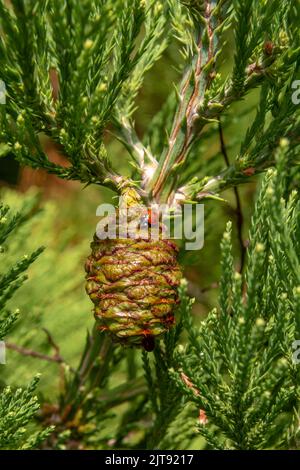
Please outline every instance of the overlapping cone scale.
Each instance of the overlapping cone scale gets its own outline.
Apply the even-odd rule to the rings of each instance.
[[[168,330],[174,323],[174,311],[178,302],[178,288],[181,277],[181,271],[177,259],[177,247],[172,241],[161,238],[155,239],[142,237],[135,238],[99,239],[95,233],[94,239],[91,245],[92,251],[86,263],[87,281],[86,290],[94,304],[94,311],[95,317],[99,322],[99,328],[108,331],[115,341],[132,346],[142,346],[147,350],[152,350],[154,346],[154,338]]]

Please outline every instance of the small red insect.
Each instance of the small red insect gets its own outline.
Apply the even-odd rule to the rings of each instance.
[[[255,174],[255,169],[254,167],[250,167],[248,168],[244,170],[243,169],[243,174],[247,176],[251,176]]]
[[[148,216],[148,221],[149,225],[157,225],[159,222],[159,214],[158,210],[156,210],[152,208],[148,208],[147,212]]]
[[[141,217],[141,225],[142,227],[151,226],[155,226],[159,224],[159,214],[158,210],[152,208],[148,208],[147,211],[147,213]]]
[[[273,45],[272,41],[266,41],[264,45],[264,50],[265,54],[270,56],[271,55],[272,55],[274,48],[274,43]]]

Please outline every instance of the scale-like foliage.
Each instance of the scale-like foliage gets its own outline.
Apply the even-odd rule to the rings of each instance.
[[[39,379],[36,377],[28,386],[26,389],[20,389],[14,390],[9,387],[2,389],[0,393],[0,448],[5,449],[28,449],[37,447],[51,432],[51,428],[33,431],[27,428],[27,424],[32,427],[33,420],[39,408],[38,400],[34,393]],[[35,260],[44,249],[40,248],[30,255],[26,255],[14,265],[9,267],[4,268],[1,263],[0,286],[0,340],[4,341],[17,320],[19,316],[19,311],[10,311],[6,306],[6,304],[21,286],[27,278],[26,273],[27,269]],[[2,253],[9,248],[9,242],[8,237],[14,235],[18,228],[22,224],[29,218],[34,206],[34,200],[28,201],[24,204],[20,213],[13,214],[8,206],[1,204],[0,209],[0,236]],[[4,363],[0,367],[5,367]],[[4,348],[0,349],[3,353]]]
[[[8,5],[2,0],[0,4],[1,21],[0,62],[0,78],[6,85],[6,104],[1,107],[1,153],[12,152],[21,163],[44,169],[61,177],[108,186],[118,192],[126,185],[135,186],[142,196],[161,202],[181,203],[194,201],[212,196],[228,186],[245,181],[250,176],[274,164],[274,154],[280,137],[289,137],[291,146],[298,147],[299,109],[291,103],[293,85],[299,73],[299,1],[240,1],[216,0],[156,2],[152,0],[117,1],[109,0],[62,1],[54,0],[40,2],[17,0]],[[260,109],[249,130],[234,163],[225,168],[221,165],[211,174],[199,172],[199,142],[204,140],[207,133],[215,134],[217,129],[214,125],[234,104],[258,86],[261,90]],[[137,135],[133,121],[137,95],[141,90],[145,75],[161,57],[169,44],[178,50],[178,41],[182,55],[175,64],[180,70],[181,78],[146,134],[146,147]],[[112,130],[129,152],[134,168],[131,178],[114,169],[105,149],[105,133]],[[65,166],[52,162],[45,153],[41,140],[43,133],[55,141],[67,159]],[[232,40],[228,32],[233,30],[235,49],[232,66],[228,74],[224,74],[222,61],[226,55],[226,39]],[[192,166],[196,170],[192,181],[188,176]]]
[[[280,150],[277,170],[270,170],[263,181],[251,225],[247,269],[244,277],[234,271],[231,250],[231,224],[228,225],[222,241],[222,276],[220,284],[220,308],[212,311],[199,327],[193,325],[190,318],[186,317],[184,322],[190,340],[184,350],[178,350],[175,361],[178,365],[170,373],[180,392],[200,409],[204,410],[207,420],[198,426],[198,430],[205,438],[209,446],[216,449],[228,448],[239,449],[265,449],[273,446],[287,448],[297,441],[297,430],[293,423],[298,419],[294,412],[299,406],[299,370],[295,340],[299,340],[299,287],[300,283],[299,220],[299,194],[294,191],[285,199],[287,181],[284,170],[286,163]],[[283,148],[288,144],[282,140]]]
[[[86,444],[107,448],[112,439],[116,446],[126,447],[129,433],[136,429],[142,436],[135,447],[157,447],[188,446],[193,438],[193,429],[187,427],[196,408],[199,413],[199,432],[213,448],[253,449],[297,446],[297,429],[294,409],[298,407],[299,372],[292,359],[293,343],[299,332],[299,194],[290,190],[299,183],[298,159],[300,122],[299,106],[291,99],[299,74],[299,1],[190,0],[158,2],[153,0],[40,0],[0,0],[0,78],[6,86],[6,103],[0,106],[0,156],[10,153],[22,164],[44,169],[62,178],[107,186],[119,193],[133,186],[144,203],[168,202],[172,207],[208,198],[219,199],[219,191],[234,187],[238,212],[240,206],[236,186],[277,163],[277,172],[268,173],[263,183],[251,227],[246,274],[234,273],[229,224],[222,242],[222,269],[219,308],[211,312],[198,328],[193,326],[190,302],[182,284],[180,322],[157,345],[153,357],[143,356],[145,380],[138,376],[134,366],[135,353],[124,354],[94,329],[88,336],[79,366],[75,370],[64,364],[63,390],[57,404],[46,406],[42,416],[45,422],[59,422],[52,444],[59,446],[59,440],[66,431],[72,443],[84,440]],[[142,138],[138,136],[140,129],[134,122],[137,101],[145,76],[166,51],[173,58],[167,63],[177,67],[178,81]],[[4,306],[24,280],[23,273],[40,252],[18,261],[1,279],[0,306],[3,310],[2,336],[7,333],[15,321],[15,314],[7,312]],[[107,151],[107,136],[114,134],[129,153],[132,172],[115,169]],[[29,402],[26,420],[36,410],[36,402],[27,398],[32,392],[31,385],[27,392],[6,392],[3,403]],[[124,403],[128,406],[114,433],[99,426],[111,416],[111,409]],[[9,218],[4,207],[1,216],[1,244],[23,217]],[[65,156],[65,164],[53,163],[44,148],[44,136],[56,144],[58,151]],[[107,389],[110,376],[117,370],[124,374],[123,356],[127,356],[126,383]],[[235,134],[226,147],[223,132],[233,127]],[[18,432],[14,443],[7,437],[6,447],[20,445]],[[245,136],[239,119],[248,120]],[[178,344],[183,328],[187,336],[180,339],[186,346]],[[182,434],[176,431],[176,423],[181,423]],[[146,418],[150,423],[146,431],[143,427]],[[233,105],[240,102],[238,111]]]

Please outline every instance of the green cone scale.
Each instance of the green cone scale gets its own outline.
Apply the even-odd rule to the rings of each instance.
[[[149,222],[146,227],[142,225],[139,232],[126,238],[107,239],[99,239],[96,233],[91,245],[92,251],[86,263],[87,280],[86,289],[88,294],[95,305],[94,310],[95,317],[99,322],[99,328],[108,331],[116,341],[131,346],[142,346],[147,350],[152,350],[154,346],[154,338],[166,332],[174,323],[174,311],[178,303],[178,288],[181,277],[181,273],[177,258],[177,247],[172,241],[164,239],[159,231],[160,236],[153,239],[149,232]],[[137,206],[131,219],[144,217]]]

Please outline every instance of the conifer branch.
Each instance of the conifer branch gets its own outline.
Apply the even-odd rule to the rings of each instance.
[[[277,171],[269,171],[263,181],[250,231],[250,242],[247,259],[247,267],[244,278],[233,270],[233,258],[231,252],[231,224],[228,225],[222,241],[222,274],[220,286],[219,311],[213,310],[199,327],[193,327],[189,318],[184,316],[184,323],[190,337],[189,346],[178,351],[176,368],[170,371],[170,375],[187,400],[204,409],[209,422],[197,429],[213,449],[263,449],[278,445],[286,449],[290,442],[282,440],[282,433],[288,437],[290,418],[285,413],[292,414],[299,408],[299,398],[296,390],[299,377],[297,366],[292,357],[292,345],[295,338],[299,336],[298,324],[299,312],[299,246],[290,244],[299,230],[299,223],[294,219],[299,202],[299,194],[293,192],[287,200],[283,198],[288,182],[285,171],[288,152],[287,142],[283,140],[276,154]],[[219,430],[216,434],[214,426]]]
[[[0,449],[30,449],[35,448],[49,436],[53,430],[53,427],[47,427],[44,429],[33,431],[32,425],[37,412],[39,408],[38,400],[34,393],[40,377],[36,376],[27,387],[13,390],[8,386],[3,388],[0,392]],[[9,309],[7,303],[27,279],[26,271],[41,253],[44,248],[40,248],[30,255],[26,255],[19,261],[12,266],[6,269],[5,274],[3,271],[3,263],[1,263],[0,290],[0,339],[3,341],[11,331],[20,316],[19,308],[12,313]],[[3,245],[0,256],[2,256],[12,236],[16,233],[17,229],[29,219],[34,213],[34,208],[36,205],[36,197],[23,203],[23,210],[18,213],[13,213],[8,206],[0,204],[0,240]],[[25,350],[9,342],[5,342],[7,348],[14,349],[27,355],[33,355],[48,360],[49,358],[42,354],[37,354],[30,350]],[[27,429],[30,422],[31,429]]]
[[[217,50],[216,47],[216,29],[219,18],[214,16],[214,8],[216,8],[216,2],[205,1],[204,4],[204,11],[198,11],[197,20],[202,22],[203,26],[196,28],[195,47],[196,51],[191,59],[191,64],[186,71],[178,93],[178,100],[179,102],[169,140],[167,148],[161,157],[158,167],[147,189],[153,194],[153,197],[159,199],[160,195],[163,191],[167,193],[167,200],[174,184],[174,178],[170,188],[166,181],[170,172],[176,173],[176,170],[184,160],[194,137],[193,131],[195,127],[195,122],[199,119],[198,111],[204,99],[205,92],[212,82]]]
[[[236,59],[231,78],[220,84],[220,76],[212,72],[217,57],[220,51],[217,42],[220,32],[225,29],[230,17],[226,3],[221,2],[214,8],[206,4],[206,8],[212,8],[210,16],[205,19],[205,8],[200,7],[198,13],[206,26],[203,30],[203,34],[211,40],[206,43],[200,39],[202,57],[207,52],[210,59],[206,64],[197,62],[200,56],[194,56],[190,70],[185,77],[179,95],[179,104],[167,148],[162,155],[157,169],[147,188],[159,197],[164,192],[163,198],[177,201],[197,199],[197,195],[189,191],[188,187],[179,189],[177,195],[172,193],[173,189],[178,184],[180,172],[184,171],[186,167],[191,146],[201,138],[202,131],[207,124],[219,120],[220,116],[233,102],[241,99],[252,89],[262,85],[270,80],[273,73],[279,83],[286,81],[286,73],[294,66],[298,69],[296,54],[297,46],[297,32],[293,38],[296,43],[292,53],[287,48],[288,40],[283,32],[277,43],[264,43],[260,34],[264,26],[270,30],[270,36],[275,34],[275,30],[280,31],[281,21],[285,22],[286,12],[283,7],[278,8],[278,17],[273,31],[269,24],[270,12],[269,7],[265,10],[258,8],[248,9],[246,0],[242,6],[237,6],[233,13],[244,16],[253,22],[256,15],[263,14],[263,19],[258,29],[250,32],[250,41],[246,49],[237,49]],[[243,182],[236,168],[232,167],[219,175],[205,179],[202,187],[199,191],[199,198],[209,195],[211,186],[213,191]],[[282,97],[282,108],[287,114],[282,113],[280,118],[285,120],[280,124],[278,119],[274,119],[277,125],[277,130],[281,132],[274,137],[275,125],[271,126],[270,133],[274,141],[287,134],[290,124],[288,117],[294,112],[295,126],[297,126],[297,109],[290,107],[288,97]],[[191,78],[197,83],[194,74],[198,64],[200,68],[201,95],[193,111],[184,98],[185,92],[189,91],[188,83]],[[246,177],[248,168],[255,167],[255,171],[262,171],[267,165],[262,163],[263,157],[258,157],[259,163],[249,164],[247,169],[245,158],[241,157]],[[236,35],[242,42],[241,34],[246,34],[244,21],[236,23]],[[222,18],[222,6],[227,14],[225,22]],[[193,125],[187,115],[191,110],[193,117]],[[280,89],[275,87],[270,87],[271,93]],[[256,57],[254,62],[250,62],[255,51]],[[218,21],[217,25],[211,25],[213,20]],[[275,161],[271,160],[268,165],[273,165]],[[289,83],[293,82],[294,72]]]

